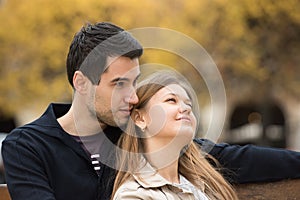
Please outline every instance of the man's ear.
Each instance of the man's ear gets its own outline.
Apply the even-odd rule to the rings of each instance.
[[[81,94],[85,94],[86,93],[88,88],[89,80],[81,71],[76,71],[74,74],[73,79],[73,83],[75,90]]]
[[[141,110],[137,109],[134,109],[132,112],[132,119],[137,126],[142,130],[144,131],[147,125],[146,122],[144,114]]]

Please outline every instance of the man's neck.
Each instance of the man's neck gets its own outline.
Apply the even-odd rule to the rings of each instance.
[[[108,125],[103,125],[99,123],[96,117],[91,117],[89,113],[78,109],[72,104],[71,108],[70,109],[66,114],[61,117],[57,119],[58,122],[64,130],[66,132],[71,135],[78,136],[86,136],[93,135],[97,133],[103,132],[103,130]]]

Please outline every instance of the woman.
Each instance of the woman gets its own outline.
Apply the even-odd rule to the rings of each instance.
[[[117,153],[119,165],[112,196],[112,199],[227,199],[238,199],[232,188],[217,171],[213,168],[202,154],[197,145],[193,142],[193,138],[197,132],[199,113],[195,94],[193,92],[191,86],[174,72],[165,72],[158,72],[149,77],[141,83],[137,90],[137,94],[139,98],[139,102],[134,108],[131,115],[131,119],[125,132],[119,140],[119,146],[121,150]]]

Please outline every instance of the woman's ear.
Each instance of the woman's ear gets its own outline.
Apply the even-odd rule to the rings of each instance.
[[[76,71],[74,74],[73,79],[73,83],[75,90],[81,94],[86,94],[88,88],[89,80],[81,71]]]
[[[141,110],[137,109],[134,109],[132,112],[132,118],[135,124],[143,131],[144,131],[147,125],[146,122],[144,114]]]

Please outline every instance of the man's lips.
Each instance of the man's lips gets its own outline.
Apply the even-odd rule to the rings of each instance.
[[[130,115],[131,111],[131,109],[127,108],[122,108],[118,110],[126,115]]]

